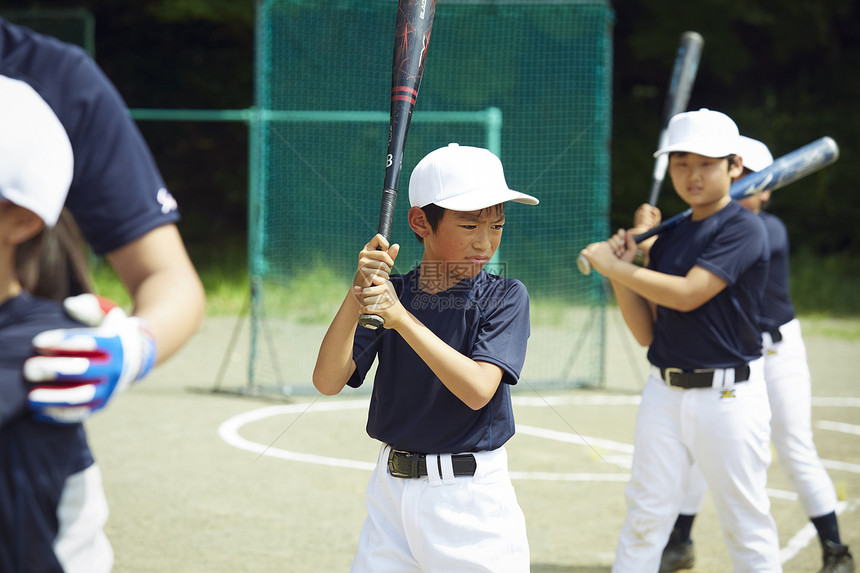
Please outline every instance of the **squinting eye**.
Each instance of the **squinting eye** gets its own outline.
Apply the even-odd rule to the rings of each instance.
[[[500,224],[496,225],[493,225],[492,228],[499,231],[503,230],[504,225]]]

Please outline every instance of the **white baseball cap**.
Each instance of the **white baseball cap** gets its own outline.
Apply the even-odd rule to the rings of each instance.
[[[35,90],[24,82],[0,75],[0,200],[6,200],[34,212],[50,227],[56,223],[66,199],[73,175],[73,154],[71,144],[64,128],[51,108]]]
[[[740,149],[739,154],[742,158],[742,166],[754,172],[762,171],[773,163],[773,158],[771,153],[766,145],[760,141],[744,136],[740,136]]]
[[[470,211],[482,209],[508,201],[536,205],[539,201],[535,197],[509,189],[505,179],[502,164],[498,157],[487,149],[465,146],[453,142],[447,146],[430,152],[416,165],[410,177],[409,192],[410,204],[414,207],[423,207],[431,203],[443,208],[456,211]]]
[[[671,152],[688,152],[714,158],[719,158],[734,154],[739,154],[739,131],[734,121],[723,113],[703,108],[697,111],[685,112],[673,116],[668,124],[666,144],[654,153],[654,157]]]

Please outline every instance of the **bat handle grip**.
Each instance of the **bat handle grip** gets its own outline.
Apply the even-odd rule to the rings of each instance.
[[[383,191],[378,228],[378,234],[382,235],[387,240],[389,240],[392,221],[395,208],[397,193],[396,189],[387,187]]]
[[[383,194],[378,229],[378,233],[388,240],[390,236],[390,231],[396,200],[397,190],[392,187],[386,186],[383,190]],[[384,320],[381,316],[369,314],[361,314],[358,322],[362,327],[373,330],[377,330],[384,326]]]

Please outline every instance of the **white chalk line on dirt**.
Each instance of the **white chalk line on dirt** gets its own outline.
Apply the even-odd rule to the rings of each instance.
[[[362,409],[366,409],[370,403],[367,399],[327,402],[317,402],[310,405],[306,404],[280,405],[259,408],[230,418],[219,426],[218,434],[227,444],[240,449],[276,458],[334,467],[343,467],[371,471],[375,467],[375,463],[309,454],[282,449],[252,441],[242,437],[239,432],[243,426],[274,416],[293,414]],[[588,481],[611,482],[626,482],[630,475],[625,474],[528,472],[511,472],[512,479],[527,479],[581,482]],[[560,441],[585,444],[590,443],[606,449],[619,450],[631,454],[633,446],[612,441],[579,436],[537,428],[519,426],[517,431]]]
[[[795,534],[780,551],[780,559],[782,564],[784,564],[795,556],[802,550],[806,548],[814,539],[817,539],[817,532],[811,521]],[[853,512],[858,506],[857,500],[852,500],[848,502],[843,501],[838,502],[836,512],[838,516],[846,512]]]
[[[247,440],[239,435],[240,428],[248,424],[275,416],[292,414],[366,409],[370,402],[366,399],[325,402],[316,402],[310,405],[305,403],[264,407],[231,417],[219,426],[218,434],[227,444],[240,449],[275,458],[334,467],[338,467],[372,471],[376,463],[290,451]],[[633,451],[632,444],[530,426],[518,425],[517,432],[555,441],[606,449],[619,452],[623,455],[612,457],[611,463],[628,468]],[[513,397],[513,403],[518,406],[529,407],[543,407],[557,405],[638,405],[640,396],[551,396],[543,398]],[[522,472],[510,471],[512,480],[563,481],[568,482],[625,482],[630,478],[628,473],[586,473]],[[798,531],[781,550],[780,558],[783,565],[809,545],[818,536],[811,522]],[[860,407],[860,399],[830,398],[812,398],[813,405],[818,406]],[[823,460],[825,467],[860,474],[860,465],[830,460]],[[773,498],[796,501],[799,497],[793,492],[768,488],[768,495]],[[854,511],[858,505],[858,500],[838,502],[837,514]],[[821,421],[816,426],[826,429],[846,432],[847,424]],[[854,433],[850,427],[846,433]]]
[[[233,447],[276,458],[335,467],[343,467],[371,471],[376,463],[297,452],[265,445],[242,438],[238,431],[245,425],[267,418],[280,415],[362,409],[366,409],[369,403],[368,399],[342,400],[263,407],[232,417],[220,425],[218,432],[221,438]],[[611,463],[625,469],[629,468],[634,445],[615,441],[524,425],[517,425],[518,433],[551,440],[618,452],[622,455],[605,458]],[[557,405],[635,405],[639,403],[639,396],[551,396],[539,398],[514,396],[513,403],[521,407],[543,407]],[[564,481],[626,481],[628,474],[596,473],[511,472],[512,479],[526,479]],[[860,474],[860,465],[831,460],[823,460],[827,468]],[[813,398],[813,404],[834,405],[856,407],[853,403],[842,398]],[[784,499],[796,499],[796,494],[779,490],[769,490],[772,497]],[[845,429],[833,422],[818,422],[819,426],[829,429]],[[860,400],[856,400],[856,406],[860,406]]]
[[[816,427],[823,429],[856,435],[860,435],[860,425],[836,422],[821,420],[823,421],[816,422]]]

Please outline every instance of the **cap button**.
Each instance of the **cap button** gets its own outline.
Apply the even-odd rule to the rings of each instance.
[[[448,147],[459,147],[459,143],[455,143],[453,142],[448,144]]]

